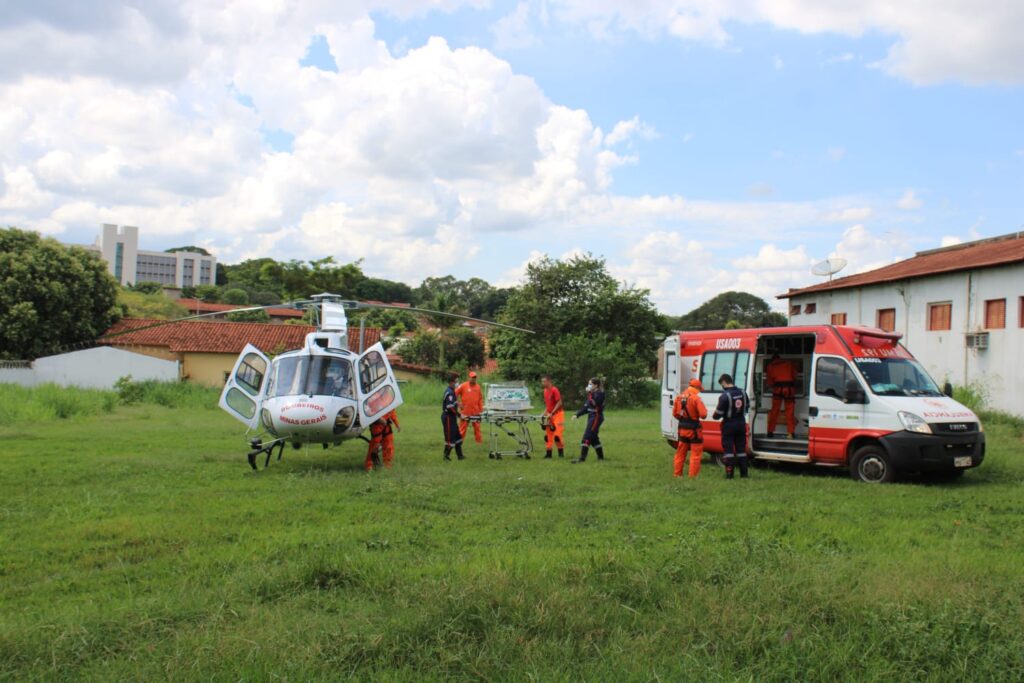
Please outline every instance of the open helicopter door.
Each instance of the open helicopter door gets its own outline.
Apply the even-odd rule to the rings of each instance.
[[[251,429],[255,429],[259,421],[259,409],[266,391],[268,370],[270,366],[269,358],[251,344],[247,344],[238,358],[225,384],[219,403],[220,407]]]
[[[364,429],[389,411],[401,405],[402,399],[397,382],[382,345],[378,342],[358,356],[357,363],[360,421]]]

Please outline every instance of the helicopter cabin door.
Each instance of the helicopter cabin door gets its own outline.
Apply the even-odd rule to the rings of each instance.
[[[402,399],[397,382],[382,345],[378,343],[360,355],[357,362],[358,368],[359,409],[361,425],[365,428],[391,410],[401,405]]]
[[[249,343],[241,353],[226,382],[218,405],[228,413],[252,429],[257,427],[259,420],[259,409],[265,395],[268,371],[270,366],[269,358]]]

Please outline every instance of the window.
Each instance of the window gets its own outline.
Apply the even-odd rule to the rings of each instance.
[[[889,396],[941,396],[942,392],[920,364],[914,359],[859,357],[854,359],[857,368],[875,394]]]
[[[985,329],[1001,329],[1005,328],[1006,299],[999,299],[997,300],[987,300],[985,303]]]
[[[240,387],[251,395],[256,396],[260,391],[266,371],[266,363],[258,354],[250,353],[244,357],[237,370],[235,376],[235,381]]]
[[[717,381],[722,374],[729,374],[733,377],[735,385],[745,389],[750,356],[748,351],[722,351],[720,352],[708,352],[704,354],[701,363],[701,382],[705,391],[715,392],[719,391]]]
[[[848,388],[860,389],[860,385],[854,373],[845,360],[838,358],[825,357],[819,359],[816,366],[815,383],[815,390],[818,395],[831,397],[843,401]]]
[[[388,377],[388,369],[383,357],[379,352],[373,351],[366,354],[359,362],[359,373],[361,390],[364,395],[369,394],[377,387],[386,381]]]
[[[663,389],[674,392],[678,390],[678,372],[679,358],[675,353],[667,352],[665,355],[664,383]]]
[[[276,361],[276,368],[273,381],[268,390],[269,396],[320,395],[331,395],[346,398],[354,398],[354,383],[352,379],[352,370],[350,362],[346,359],[328,356],[312,356],[304,355],[281,358]]]
[[[831,325],[846,325],[847,321],[847,313],[833,313],[831,316]]]
[[[928,305],[928,331],[947,331],[951,329],[951,303],[932,303]]]
[[[809,303],[804,306],[804,312],[807,314],[812,314],[816,312],[816,303]]]
[[[790,313],[792,315],[799,315],[801,312],[801,307],[799,304],[795,304],[791,306]]]
[[[886,309],[878,309],[876,316],[876,327],[888,332],[891,332],[895,330],[895,324],[896,312],[894,308],[890,308]]]

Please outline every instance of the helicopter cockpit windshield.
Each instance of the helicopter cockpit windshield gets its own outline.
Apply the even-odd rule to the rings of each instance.
[[[328,356],[314,356],[304,355],[278,359],[272,381],[268,391],[268,396],[272,397],[298,395],[328,395],[355,399],[352,365],[348,359]]]

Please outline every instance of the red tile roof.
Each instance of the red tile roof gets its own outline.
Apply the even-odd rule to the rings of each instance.
[[[919,252],[914,257],[877,269],[798,289],[791,289],[777,297],[782,299],[805,294],[851,288],[910,279],[938,274],[1024,262],[1024,233],[1014,233],[998,237],[942,248]]]
[[[314,326],[285,324],[185,321],[168,323],[160,320],[127,318],[117,323],[106,332],[107,336],[99,340],[103,343],[114,346],[151,346],[166,347],[169,351],[177,353],[240,353],[247,343],[251,343],[265,353],[278,353],[303,347],[307,333],[317,331]],[[366,328],[364,332],[364,349],[380,340],[381,332],[380,328]],[[358,351],[358,331],[354,328],[348,342],[350,350]]]
[[[193,298],[181,298],[176,302],[187,308],[190,312],[198,314],[202,313],[225,312],[240,308],[245,308],[248,306],[206,302]],[[275,307],[266,309],[269,316],[281,318],[292,318],[299,319],[304,315],[304,311],[290,308],[281,308]]]

